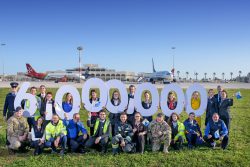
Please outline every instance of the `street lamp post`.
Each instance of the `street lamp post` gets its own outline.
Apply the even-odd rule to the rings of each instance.
[[[3,75],[3,80],[2,78],[3,82],[5,78],[5,73],[4,60],[4,55],[2,59],[3,65],[2,63],[3,67],[2,65]],[[5,43],[1,43],[1,46],[6,46],[6,44]]]
[[[171,49],[173,50],[173,77],[175,77],[174,74],[175,68],[174,70],[175,66],[175,51],[176,47],[172,47]]]
[[[81,53],[83,49],[84,48],[80,46],[78,47],[77,48],[79,55],[79,84],[81,81]]]

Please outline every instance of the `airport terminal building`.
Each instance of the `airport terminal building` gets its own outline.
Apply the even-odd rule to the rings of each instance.
[[[94,77],[99,78],[105,81],[112,80],[110,79],[115,79],[123,81],[129,81],[134,82],[136,79],[136,75],[134,72],[122,71],[117,71],[113,69],[103,68],[98,66],[100,65],[96,64],[84,64],[81,70],[82,75],[84,75],[87,73],[88,73],[90,77]],[[66,69],[66,72],[69,73],[79,73],[79,68],[75,68],[71,69]]]

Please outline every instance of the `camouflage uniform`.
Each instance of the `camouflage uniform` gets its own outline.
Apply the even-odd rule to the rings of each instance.
[[[119,123],[115,125],[115,135],[112,140],[112,146],[113,152],[114,154],[118,153],[119,149],[119,145],[123,140],[125,143],[125,147],[123,147],[121,148],[123,152],[135,152],[135,145],[133,142],[132,144],[133,130],[131,125],[127,123],[117,122]]]
[[[170,144],[171,140],[171,127],[164,121],[160,123],[155,120],[151,122],[149,126],[149,132],[151,136],[152,142],[152,151],[159,151],[162,142],[164,144],[164,148],[163,150],[164,152],[168,152],[168,148]],[[161,131],[162,133],[162,135],[157,134]]]
[[[10,144],[8,147],[11,149],[16,150],[18,150],[21,146],[23,142],[23,140],[22,143],[19,140],[19,136],[23,136],[24,134],[28,134],[29,130],[29,126],[26,118],[23,117],[19,118],[18,119],[15,115],[10,118],[9,119],[7,123],[7,138]]]

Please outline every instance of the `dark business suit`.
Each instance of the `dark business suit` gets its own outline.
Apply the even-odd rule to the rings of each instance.
[[[219,94],[215,94],[214,97],[217,101],[217,103],[220,103],[221,101],[221,96]]]
[[[211,97],[213,98],[208,98],[206,112],[205,124],[206,126],[208,122],[211,121],[212,121],[212,117],[214,113],[218,113],[218,103],[215,97]]]
[[[46,100],[46,93],[44,97],[43,98],[41,94],[36,95],[41,99],[41,103],[44,103]]]
[[[132,124],[134,119],[134,114],[135,116],[136,109],[133,110],[135,111],[131,114],[127,114],[128,118],[128,123]],[[130,99],[134,99],[134,95],[128,94],[128,103],[129,101]],[[130,104],[128,104],[128,105],[129,105]]]

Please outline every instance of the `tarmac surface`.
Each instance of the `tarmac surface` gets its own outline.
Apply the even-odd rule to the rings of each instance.
[[[220,85],[225,89],[250,89],[250,83],[213,83],[207,82],[209,83],[198,83],[207,89],[210,88],[216,89],[217,86]],[[49,88],[58,88],[62,86],[63,85],[71,85],[77,88],[82,88],[82,87],[84,84],[84,82],[80,83],[70,82],[62,82],[58,83],[45,81],[37,82],[30,81],[31,85],[32,86],[39,87],[40,85],[44,85]],[[175,82],[182,88],[187,88],[195,83],[181,83]],[[10,82],[0,82],[0,88],[9,88],[10,86]],[[141,83],[125,83],[125,84],[127,88],[132,84],[136,86],[137,85]],[[166,85],[162,84],[157,84],[156,82],[155,86],[158,88],[162,88]],[[23,83],[21,82],[17,82],[20,84],[19,86]]]

